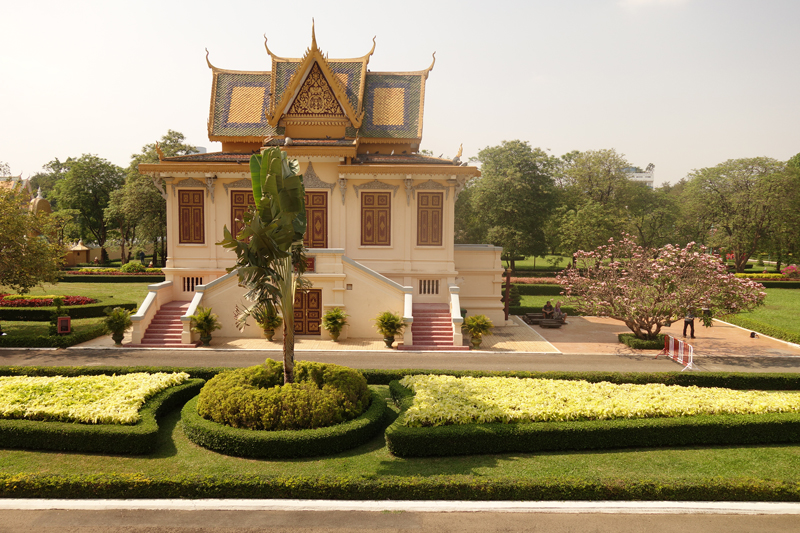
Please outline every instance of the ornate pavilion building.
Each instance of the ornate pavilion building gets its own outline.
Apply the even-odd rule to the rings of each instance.
[[[271,71],[238,71],[221,69],[208,62],[212,80],[208,129],[209,139],[223,144],[220,152],[161,158],[158,164],[141,164],[139,171],[150,176],[167,201],[168,251],[164,282],[154,286],[134,318],[134,344],[193,344],[188,318],[197,306],[212,307],[222,320],[221,336],[260,336],[259,327],[249,327],[242,334],[234,326],[234,307],[246,304],[236,274],[224,271],[235,263],[235,253],[214,244],[222,239],[224,225],[235,231],[242,213],[253,203],[248,160],[264,146],[278,146],[298,162],[304,178],[308,227],[305,239],[313,288],[296,296],[296,334],[330,337],[320,326],[321,315],[333,306],[345,309],[350,323],[340,338],[375,338],[373,319],[379,312],[390,310],[402,314],[407,326],[401,349],[452,349],[461,347],[462,307],[472,314],[486,314],[496,323],[502,323],[500,248],[489,245],[453,245],[455,201],[469,179],[480,175],[478,169],[460,162],[461,149],[453,160],[421,155],[425,86],[433,65],[415,72],[371,72],[368,68],[375,46],[363,57],[331,60],[319,50],[312,28],[311,46],[302,58],[278,57],[264,44],[271,61]]]

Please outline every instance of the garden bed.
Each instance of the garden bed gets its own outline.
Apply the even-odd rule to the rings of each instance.
[[[171,387],[160,392],[148,399],[139,411],[140,420],[132,425],[113,424],[82,424],[70,422],[45,421],[20,419],[0,420],[0,447],[40,450],[121,454],[146,454],[152,452],[158,444],[157,436],[159,428],[157,419],[164,414],[178,407],[197,394],[205,381],[198,379],[192,379],[182,384]]]
[[[389,389],[403,411],[397,419],[386,431],[387,446],[392,454],[402,457],[448,456],[520,452],[535,453],[554,451],[702,445],[744,445],[800,442],[800,413],[734,414],[722,414],[650,418],[621,418],[601,420],[550,421],[526,423],[475,423],[417,427],[406,426],[407,411],[413,405],[415,393],[398,382],[392,382]]]
[[[263,431],[235,428],[204,419],[197,412],[197,398],[192,399],[184,407],[181,414],[184,430],[188,438],[196,444],[217,452],[240,457],[279,459],[330,455],[357,447],[372,439],[384,426],[383,422],[386,403],[373,389],[369,408],[360,416],[352,420],[332,426],[314,429],[301,430]]]

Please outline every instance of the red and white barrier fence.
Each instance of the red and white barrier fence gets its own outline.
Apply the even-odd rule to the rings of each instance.
[[[689,344],[681,340],[677,340],[671,336],[665,336],[665,344],[663,349],[660,353],[656,355],[656,359],[661,355],[665,355],[684,366],[683,370],[689,369],[693,369],[693,347]]]

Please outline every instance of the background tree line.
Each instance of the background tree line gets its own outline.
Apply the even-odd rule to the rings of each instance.
[[[557,157],[524,141],[515,140],[481,150],[473,162],[479,162],[482,176],[471,181],[457,198],[455,219],[456,243],[491,243],[502,247],[513,268],[513,257],[562,253],[570,256],[578,250],[591,250],[624,233],[634,235],[641,246],[649,248],[672,244],[684,246],[690,242],[705,244],[726,254],[733,254],[737,271],[743,271],[749,258],[767,253],[779,264],[796,261],[800,241],[800,153],[785,162],[763,157],[729,160],[713,167],[696,170],[673,185],[667,184],[654,188],[629,179],[630,163],[613,149],[568,153]]]
[[[122,263],[126,262],[129,252],[152,244],[154,265],[163,266],[166,258],[166,203],[150,177],[138,173],[138,165],[142,163],[157,163],[159,159],[155,143],[144,145],[139,153],[132,154],[129,166],[122,168],[96,155],[86,154],[60,161],[57,157],[45,165],[42,170],[30,179],[33,189],[41,188],[44,197],[51,203],[58,239],[61,244],[83,240],[85,244],[94,244],[102,248],[102,257],[107,260],[106,247],[111,244],[121,247]],[[186,144],[184,135],[171,129],[159,140],[159,146],[165,157],[197,153],[197,147]]]

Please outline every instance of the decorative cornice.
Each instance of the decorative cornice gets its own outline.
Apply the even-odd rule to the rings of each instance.
[[[252,182],[250,178],[243,178],[231,183],[227,183],[223,184],[224,189],[227,195],[229,195],[229,189],[234,188],[245,188],[252,189]]]
[[[313,165],[310,161],[307,168],[303,174],[303,184],[305,189],[327,189],[332,192],[335,187],[335,183],[331,183],[325,182],[318,177],[313,168]]]
[[[393,198],[395,197],[397,192],[399,188],[399,185],[393,185],[382,182],[375,179],[373,181],[360,185],[353,186],[355,191],[358,198],[360,190],[393,190]]]
[[[412,197],[416,197],[414,195],[415,191],[420,190],[444,190],[446,193],[446,199],[449,199],[449,187],[443,185],[433,181],[429,179],[429,180],[418,185],[412,188]]]
[[[189,188],[201,188],[205,189],[207,188],[206,184],[194,178],[188,178],[177,182],[174,182],[171,184],[173,195],[176,194],[176,190],[178,187]]]

